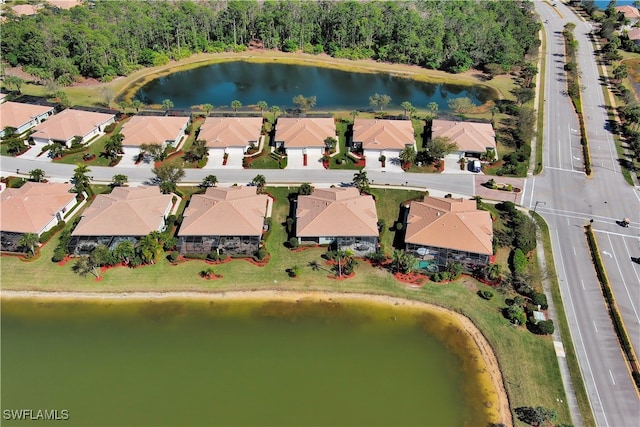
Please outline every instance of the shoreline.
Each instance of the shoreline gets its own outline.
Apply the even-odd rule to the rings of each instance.
[[[249,301],[274,300],[289,302],[294,302],[301,300],[316,302],[365,302],[389,306],[402,307],[446,315],[454,319],[473,340],[487,368],[488,374],[498,399],[498,411],[500,422],[506,425],[514,425],[508,399],[499,364],[492,347],[478,328],[470,319],[461,314],[437,305],[418,301],[388,296],[353,293],[282,291],[277,290],[255,291],[199,292],[124,292],[120,293],[110,292],[106,293],[96,292],[72,292],[18,291],[2,290],[0,294],[0,301],[5,302],[14,299],[39,299],[63,301],[67,300],[102,301],[146,301],[169,300],[226,300]]]

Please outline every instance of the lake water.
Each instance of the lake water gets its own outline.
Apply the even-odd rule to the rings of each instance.
[[[171,99],[175,108],[188,108],[194,105],[210,103],[216,107],[230,107],[232,100],[238,100],[245,106],[253,105],[264,99],[270,106],[276,105],[283,109],[294,108],[292,98],[301,94],[307,97],[316,95],[317,101],[315,110],[342,109],[369,109],[369,97],[376,93],[388,95],[393,99],[387,108],[399,109],[402,102],[408,101],[417,108],[427,108],[430,102],[438,103],[440,112],[448,110],[447,101],[452,98],[469,97],[479,106],[492,97],[490,91],[483,87],[425,83],[384,73],[372,74],[346,72],[334,69],[307,66],[271,63],[255,63],[243,61],[233,61],[214,64],[175,73],[153,80],[142,87],[133,97],[147,104],[161,104],[164,99]]]
[[[167,425],[232,426],[294,426],[317,425],[346,426],[486,426],[492,417],[485,405],[487,394],[465,334],[439,316],[365,304],[198,301],[100,303],[15,301],[2,303],[2,410],[28,409],[67,410],[70,418],[55,425],[76,426],[163,426]],[[27,424],[3,419],[2,426]]]

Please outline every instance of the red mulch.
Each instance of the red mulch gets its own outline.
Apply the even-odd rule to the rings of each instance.
[[[425,284],[428,279],[428,277],[420,273],[411,273],[407,274],[399,273],[394,273],[394,277],[399,281],[405,283],[413,285],[421,286]]]
[[[268,255],[261,261],[257,261],[251,257],[244,258],[245,260],[254,265],[259,267],[263,267],[267,265],[270,259],[270,255]]]
[[[221,279],[225,276],[217,274],[216,275],[208,276],[201,276],[203,279],[208,280],[216,280]]]
[[[71,257],[67,255],[61,261],[56,264],[61,267],[63,266],[67,263],[72,259]]]
[[[232,259],[232,258],[228,256],[228,257],[222,260],[216,261],[204,260],[207,264],[214,265],[223,264],[231,261]]]
[[[93,280],[97,282],[103,281],[102,280],[104,276],[100,276],[96,278]]]
[[[291,248],[291,252],[297,253],[295,252],[301,252],[305,251],[309,249],[316,248],[320,247],[320,245],[307,245],[303,246],[299,246],[298,248],[292,249]]]

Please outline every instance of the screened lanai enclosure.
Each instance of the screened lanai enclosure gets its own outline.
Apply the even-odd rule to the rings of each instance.
[[[306,244],[327,245],[331,248],[342,250],[349,250],[358,256],[363,256],[369,253],[377,251],[378,245],[378,238],[373,236],[360,236],[336,237],[333,236],[329,237],[300,237],[300,244]]]
[[[0,232],[0,242],[2,251],[13,252],[23,252],[24,250],[20,248],[18,243],[20,239],[24,233],[8,232],[2,231],[4,232]]]
[[[179,236],[178,248],[181,254],[207,254],[216,249],[220,254],[233,255],[252,255],[259,249],[260,241],[260,236]]]
[[[115,249],[121,241],[129,241],[134,245],[136,244],[140,237],[130,236],[72,236],[68,245],[69,254],[74,255],[89,255],[94,248],[100,245],[106,246],[111,250]]]
[[[451,263],[460,262],[466,270],[471,271],[477,266],[484,266],[490,263],[490,255],[456,250],[452,249],[412,244],[408,243],[405,250],[417,258],[419,268],[431,271],[434,265],[442,269]]]

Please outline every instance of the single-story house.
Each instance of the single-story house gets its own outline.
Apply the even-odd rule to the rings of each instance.
[[[432,197],[427,196],[421,201],[412,201],[409,206],[405,230],[405,240],[406,250],[416,256],[419,260],[419,267],[424,268],[435,265],[440,268],[444,268],[452,262],[459,262],[466,268],[470,270],[479,265],[483,266],[488,264],[493,253],[493,232],[491,216],[488,211],[478,210],[474,200]]]
[[[23,4],[19,5],[13,6],[10,8],[17,16],[31,16],[37,14],[42,7],[42,5]]]
[[[185,132],[190,122],[190,117],[157,116],[134,116],[121,127],[120,134],[124,137],[122,141],[125,156],[130,159],[137,158],[140,153],[140,146],[144,144],[157,144],[163,147],[170,145],[176,148],[180,146],[185,136]]]
[[[209,152],[207,166],[219,167],[223,166],[225,153],[227,156],[226,166],[237,168],[242,168],[242,161],[245,151],[253,144],[257,146],[261,135],[263,121],[262,117],[208,117],[201,126],[199,133],[196,139],[204,141]]]
[[[622,13],[625,18],[629,20],[629,26],[632,26],[637,23],[640,19],[640,12],[637,8],[630,5],[625,5],[621,6],[616,6],[615,9],[618,14]]]
[[[457,149],[456,154],[458,158],[467,157],[479,158],[485,154],[497,159],[497,152],[495,134],[493,127],[490,123],[483,123],[434,119],[432,125],[430,141],[438,137],[445,137],[451,142],[457,144]]]
[[[142,186],[140,187],[117,187],[109,194],[100,194],[83,213],[81,219],[71,234],[71,238],[68,248],[70,253],[77,255],[88,254],[97,246],[102,244],[113,250],[121,241],[128,240],[135,244],[140,238],[154,231],[161,231],[166,227],[165,220],[172,210],[174,194],[162,194],[158,187]]]
[[[202,254],[207,254],[214,250],[229,255],[251,255],[259,249],[262,234],[265,229],[265,219],[270,201],[269,196],[262,194],[256,194],[256,187],[240,186],[234,186],[229,188],[209,187],[204,194],[193,195],[183,215],[183,220],[178,233],[179,242],[178,246],[180,253],[185,254],[193,253]]]
[[[0,103],[0,137],[4,137],[6,127],[16,128],[15,134],[20,135],[42,122],[54,114],[55,110],[54,106],[45,106],[8,101]]]
[[[82,5],[82,0],[46,0],[46,2],[50,5],[55,8],[68,10],[74,7]]]
[[[366,159],[366,166],[367,170],[376,170],[385,171],[402,172],[400,154],[407,146],[411,146],[417,150],[413,127],[411,120],[391,120],[369,119],[360,119],[356,118],[353,127],[353,134],[351,147],[352,151],[362,151]],[[384,156],[384,162],[381,161],[381,156]]]
[[[315,189],[311,195],[298,196],[295,209],[295,224],[296,236],[302,244],[325,244],[334,245],[341,250],[350,249],[356,254],[361,256],[377,250],[379,235],[378,220],[375,203],[371,195],[361,195],[355,187],[342,188]]]
[[[56,226],[77,203],[76,194],[69,191],[73,188],[73,184],[53,183],[42,183],[28,182],[19,188],[7,188],[0,193],[0,210],[2,214],[0,218],[1,249],[5,251],[16,251],[18,241],[24,233],[33,233],[39,236]]]
[[[53,143],[60,143],[70,148],[75,137],[81,138],[81,143],[86,143],[103,133],[106,126],[115,122],[115,115],[111,114],[71,109],[66,109],[36,126],[31,137],[36,144],[45,145]]]
[[[640,28],[636,27],[632,27],[627,33],[629,40],[633,41],[636,45],[640,45]]]
[[[329,137],[336,138],[336,130],[335,123],[333,118],[278,118],[275,131],[274,144],[276,148],[284,148],[288,157],[287,168],[297,169],[308,168],[312,168],[319,169],[323,167],[322,162],[322,158],[325,152],[325,140]]]

